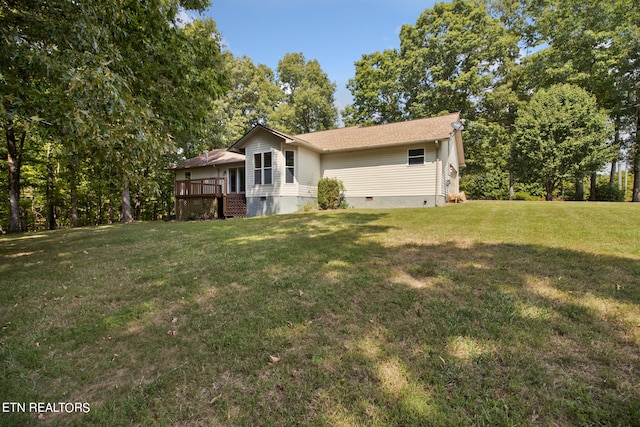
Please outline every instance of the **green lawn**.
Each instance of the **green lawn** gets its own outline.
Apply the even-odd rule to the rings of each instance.
[[[199,425],[382,425],[545,425],[640,425],[640,204],[617,204],[510,202],[475,202],[432,209],[404,210],[351,210],[235,220],[182,223],[139,223],[0,237],[0,359],[0,402],[26,402],[27,412],[0,413],[0,425]],[[28,413],[30,402],[88,402],[90,413]]]

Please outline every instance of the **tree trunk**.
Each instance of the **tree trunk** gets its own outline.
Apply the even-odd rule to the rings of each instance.
[[[135,199],[134,220],[139,221],[141,218],[142,208],[142,204],[139,196],[136,196]]]
[[[552,181],[549,179],[548,178],[545,182],[545,186],[546,198],[545,196],[546,201],[552,201],[553,199],[553,191],[554,187]]]
[[[47,144],[47,158],[46,162],[47,172],[46,197],[47,211],[47,226],[49,230],[55,230],[56,228],[55,210],[54,193],[54,171],[53,166],[51,160],[51,144]]]
[[[513,171],[510,170],[509,175],[509,200],[511,200],[511,201],[515,199],[515,179]]]
[[[633,159],[633,172],[634,176],[632,198],[631,202],[640,202],[640,135],[639,137],[640,129],[640,107],[636,113],[635,134],[635,143],[633,149],[634,154]]]
[[[8,232],[17,232],[22,231],[20,209],[20,199],[21,185],[20,178],[22,162],[22,151],[27,132],[24,130],[19,140],[17,140],[13,122],[9,120],[5,125],[8,152],[7,156],[8,172],[8,182],[10,213]]]
[[[97,207],[96,225],[101,225],[103,222],[103,201],[102,199],[103,195],[101,190],[98,196]]]
[[[611,166],[609,180],[609,185],[610,187],[614,187],[615,183],[615,179],[617,174],[617,167],[618,161],[614,159],[611,163]]]
[[[133,218],[131,212],[130,194],[129,189],[129,185],[126,179],[124,183],[124,188],[122,194],[122,205],[121,216],[120,221],[124,223],[132,222]]]
[[[75,158],[72,156],[69,163],[70,177],[70,187],[71,209],[71,214],[70,227],[74,228],[78,226],[78,220],[77,197],[77,167]]]
[[[581,177],[576,180],[575,187],[575,196],[574,200],[577,201],[584,201],[584,181],[582,177]]]
[[[640,202],[640,151],[637,146],[633,158],[633,183],[632,202]]]
[[[609,181],[609,186],[614,188],[618,162],[618,157],[611,161],[611,167]],[[614,146],[620,151],[620,133],[619,129],[620,125],[620,118],[616,116],[615,123],[614,142]],[[619,152],[618,155],[619,157]]]
[[[109,188],[109,214],[108,223],[111,224],[114,222],[115,215],[114,210],[115,212],[115,204],[114,200],[115,194],[115,188],[114,184],[110,181]]]
[[[596,174],[595,172],[591,174],[590,179],[590,192],[589,201],[596,201],[597,199],[596,191],[597,177],[597,172]]]

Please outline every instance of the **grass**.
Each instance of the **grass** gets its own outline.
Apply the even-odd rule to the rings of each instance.
[[[492,425],[640,425],[640,228],[636,225],[640,206],[625,204],[475,202],[435,209],[325,212],[240,220],[181,223],[137,223],[1,237],[0,242],[1,402],[87,402],[90,413],[0,413],[0,425],[297,425]]]

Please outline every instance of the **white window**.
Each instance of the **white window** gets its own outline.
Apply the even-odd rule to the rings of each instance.
[[[285,172],[286,176],[285,183],[294,183],[295,175],[295,155],[294,151],[288,151],[288,149],[285,153]]]
[[[425,162],[425,152],[424,148],[419,148],[421,149],[412,149],[408,150],[408,163],[409,165],[413,165],[424,164]]]
[[[263,153],[254,153],[254,185],[267,184],[272,184],[272,152],[265,152]]]

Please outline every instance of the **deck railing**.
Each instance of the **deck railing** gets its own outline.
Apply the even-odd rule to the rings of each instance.
[[[204,179],[196,179],[175,181],[175,194],[176,198],[184,198],[210,196],[212,197],[225,195],[227,187],[226,182],[226,178],[208,178]]]

